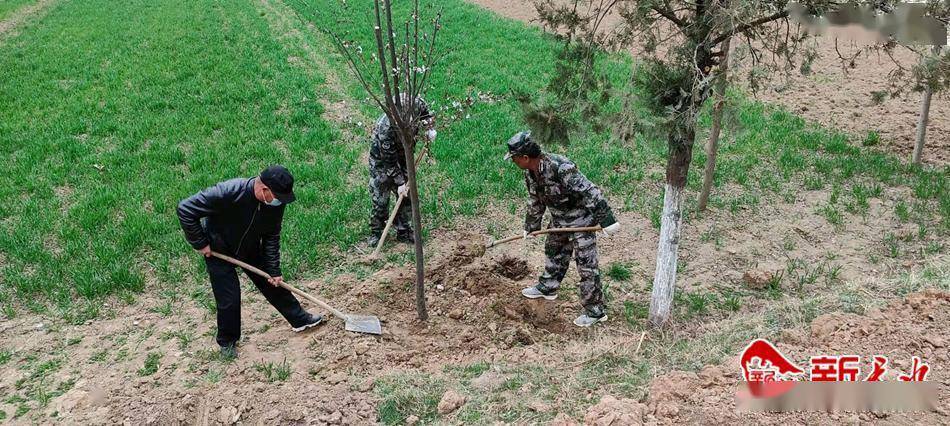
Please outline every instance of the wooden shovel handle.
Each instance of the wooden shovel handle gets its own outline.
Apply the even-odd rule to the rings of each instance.
[[[404,201],[405,195],[399,195],[393,210],[381,235],[376,247],[371,255],[371,259],[377,259],[382,248],[387,238],[390,229],[398,212],[402,202]],[[427,151],[428,146],[424,146],[416,160],[414,165],[418,166]]]
[[[600,226],[595,226],[591,227],[561,228],[551,228],[532,232],[528,235],[535,236],[552,233],[562,233],[585,232],[596,232],[604,229]],[[517,235],[498,240],[493,241],[487,245],[487,249],[501,244],[525,238],[523,235]]]
[[[371,255],[372,258],[378,258],[382,247],[384,244],[388,235],[388,233],[392,225],[402,203],[405,197],[404,195],[400,194],[396,202],[393,210],[381,235],[378,243],[376,247]]]
[[[335,316],[345,321],[348,317],[343,313],[335,309],[323,301],[312,296],[305,292],[284,282],[280,282],[280,286],[316,304],[329,311]],[[213,256],[245,269],[269,280],[272,278],[269,274],[262,270],[244,262],[223,254],[211,251],[212,256]]]

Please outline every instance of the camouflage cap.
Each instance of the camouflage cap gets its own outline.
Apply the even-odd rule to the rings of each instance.
[[[523,131],[516,134],[507,141],[508,152],[503,159],[508,160],[513,156],[518,155],[537,155],[540,151],[540,147],[536,144],[531,137],[530,131]]]

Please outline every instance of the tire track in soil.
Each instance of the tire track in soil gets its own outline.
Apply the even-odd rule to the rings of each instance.
[[[31,21],[39,21],[50,9],[50,7],[56,0],[39,0],[32,4],[24,6],[15,11],[6,19],[0,22],[0,43],[19,34],[19,30],[27,23]]]
[[[316,49],[311,40],[324,40],[325,36],[320,33],[312,23],[306,22],[288,5],[280,0],[260,0],[257,5],[271,29],[273,36],[290,54],[295,51],[301,51],[305,57],[288,56],[288,61],[301,68],[309,75],[316,78],[323,77],[326,81],[321,85],[330,97],[322,104],[325,108],[324,115],[333,127],[339,130],[343,141],[354,141],[363,137],[357,129],[362,128],[364,134],[370,134],[372,122],[355,107],[355,102],[346,93],[346,87],[339,74],[328,62],[324,56],[331,48]],[[359,166],[348,175],[348,184],[360,186],[364,184],[366,179]],[[360,160],[357,164],[365,164],[368,159],[368,149],[360,154]],[[319,91],[315,91],[314,96],[320,96]],[[329,41],[325,41],[325,45],[330,46]]]

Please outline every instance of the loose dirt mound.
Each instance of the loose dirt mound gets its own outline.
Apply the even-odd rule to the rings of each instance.
[[[676,423],[733,424],[750,420],[767,424],[810,423],[836,421],[868,421],[894,423],[943,424],[950,422],[950,387],[947,382],[946,370],[948,354],[945,338],[950,332],[950,292],[928,291],[911,295],[881,311],[874,311],[864,316],[842,313],[833,313],[820,316],[811,323],[810,336],[800,336],[787,333],[777,345],[784,355],[800,366],[807,366],[810,356],[828,354],[854,354],[862,357],[861,378],[870,371],[869,356],[886,355],[890,358],[889,370],[884,380],[896,380],[898,374],[910,373],[912,356],[919,356],[932,367],[927,380],[938,383],[939,412],[923,413],[838,413],[744,414],[736,411],[734,397],[740,377],[737,357],[719,366],[708,366],[699,373],[675,372],[659,377],[652,382],[646,403],[649,408],[647,420],[663,423]]]
[[[520,294],[520,290],[526,285],[517,281],[527,278],[531,271],[526,260],[503,251],[498,251],[486,253],[482,237],[475,235],[459,237],[447,247],[447,255],[440,260],[436,260],[427,275],[431,282],[442,286],[447,291],[459,291],[466,296],[473,296],[478,299],[488,298],[491,308],[488,312],[474,311],[467,315],[454,310],[450,315],[457,317],[481,317],[488,321],[500,319],[517,324],[512,330],[516,341],[522,344],[533,344],[536,340],[535,333],[520,325],[526,324],[555,333],[562,333],[566,331],[565,313],[560,311],[562,304],[557,302],[525,299]],[[459,306],[467,306],[464,302]]]
[[[441,259],[435,260],[426,277],[432,282],[450,289],[460,289],[471,295],[482,296],[509,292],[514,286],[510,277],[519,276],[524,277],[528,272],[527,263],[506,255],[496,256],[486,255],[484,242],[476,235],[467,235],[457,238],[447,249],[447,255]]]
[[[520,323],[527,323],[554,333],[562,333],[566,331],[568,324],[564,319],[567,314],[560,309],[561,305],[553,302],[540,300],[529,300],[522,298],[513,298],[515,299],[504,300],[492,306],[493,311],[505,318]]]
[[[597,426],[626,425],[631,425],[642,424],[646,413],[648,411],[645,405],[630,399],[617,399],[609,395],[602,398],[600,402],[590,408],[585,416],[585,424]]]

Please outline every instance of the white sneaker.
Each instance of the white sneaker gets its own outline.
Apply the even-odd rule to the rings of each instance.
[[[523,289],[521,293],[524,296],[531,299],[543,298],[546,300],[554,300],[558,297],[556,293],[548,294],[542,293],[536,286],[532,286]]]

